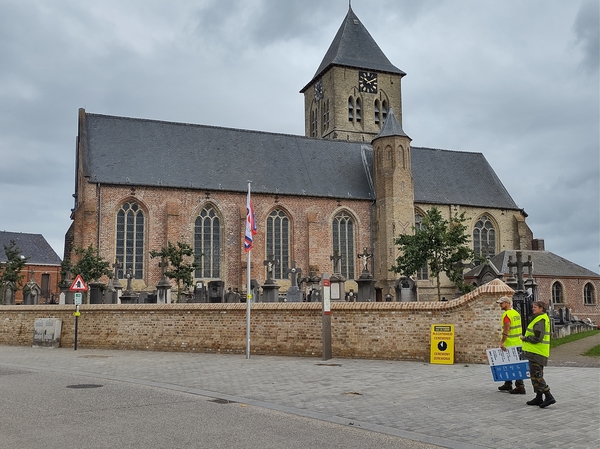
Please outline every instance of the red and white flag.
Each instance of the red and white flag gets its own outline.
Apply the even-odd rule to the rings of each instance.
[[[244,248],[247,253],[252,249],[253,243],[253,236],[257,233],[253,207],[251,199],[250,188],[249,186],[247,197],[247,213],[245,234],[244,243]]]

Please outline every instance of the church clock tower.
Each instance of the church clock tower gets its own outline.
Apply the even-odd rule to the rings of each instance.
[[[348,12],[334,39],[313,78],[301,91],[305,99],[305,133],[306,137],[356,141],[369,143],[381,130],[389,111],[393,108],[400,124],[402,120],[401,80],[405,73],[390,62],[350,7]]]

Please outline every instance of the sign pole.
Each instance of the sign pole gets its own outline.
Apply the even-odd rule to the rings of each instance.
[[[76,306],[76,310],[74,313],[75,319],[74,342],[74,350],[77,350],[78,330],[78,320],[80,315],[79,306],[82,302],[82,292],[87,290],[88,288],[83,279],[81,275],[77,275],[70,287],[70,291],[75,292],[74,297],[74,302]]]
[[[77,350],[78,330],[78,321],[80,313],[79,310],[79,306],[77,303],[76,308],[76,312],[74,313],[75,317],[75,322],[74,341],[74,350]]]
[[[322,300],[322,355],[323,353],[322,360],[328,360],[332,358],[331,329],[331,313],[330,308],[331,292],[330,275],[327,273],[323,273],[322,278],[323,293]]]

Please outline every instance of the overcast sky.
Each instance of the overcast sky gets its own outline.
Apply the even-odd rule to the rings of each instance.
[[[64,235],[70,225],[70,210],[73,206],[75,145],[78,107],[88,112],[304,135],[303,97],[298,91],[312,78],[348,10],[348,0],[103,0],[95,2],[76,0],[0,0],[0,230],[42,234],[62,258]],[[598,273],[600,259],[599,1],[595,0],[353,0],[353,10],[394,65],[408,73],[403,80],[403,128],[413,140],[412,145],[483,153],[519,207],[525,210],[535,238],[545,239],[546,249]]]

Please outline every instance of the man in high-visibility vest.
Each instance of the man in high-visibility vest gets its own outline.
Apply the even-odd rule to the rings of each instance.
[[[505,352],[507,347],[521,347],[522,343],[520,338],[521,336],[521,317],[519,313],[512,308],[512,299],[506,296],[503,296],[495,302],[498,303],[503,313],[501,320],[502,330],[502,335],[500,347]],[[506,381],[502,386],[498,387],[498,390],[503,391],[507,391],[511,394],[526,394],[524,383],[522,379],[515,380],[515,388],[512,387],[512,381]]]
[[[538,405],[542,409],[557,402],[550,392],[550,388],[543,378],[543,367],[547,365],[548,360],[550,353],[550,321],[546,311],[546,305],[541,301],[535,301],[532,306],[534,317],[526,330],[525,335],[521,337],[522,342],[523,356],[529,361],[531,380],[536,396],[533,400],[527,401],[527,405]]]

